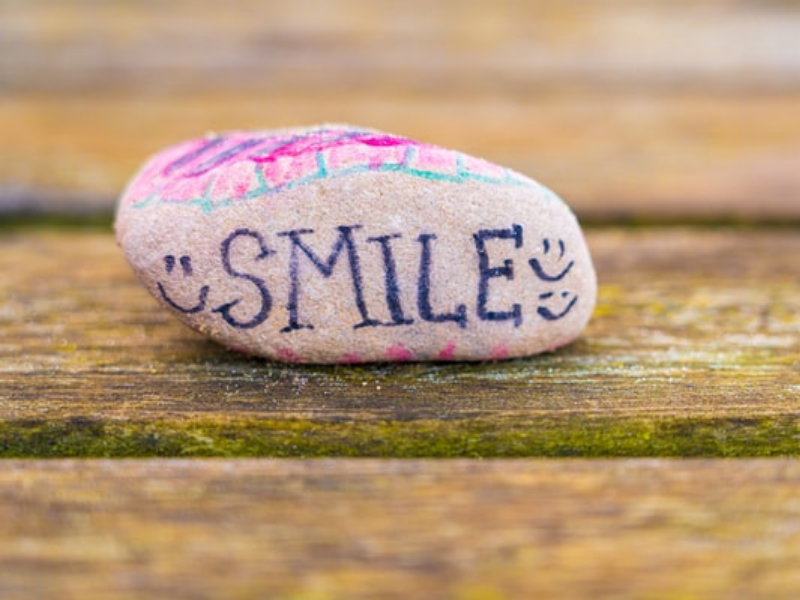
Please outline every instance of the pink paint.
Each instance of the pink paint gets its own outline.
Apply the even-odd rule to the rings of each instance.
[[[165,181],[160,192],[166,198],[183,198],[189,200],[202,197],[211,180],[208,176],[203,178],[175,179]]]
[[[509,357],[509,351],[506,343],[502,343],[492,348],[490,355],[490,358],[494,360],[499,360],[504,359]]]
[[[341,357],[337,362],[339,364],[356,364],[364,362],[363,357],[359,353],[355,352],[348,352]]]
[[[257,195],[267,195],[292,186],[303,185],[324,178],[381,170],[406,173],[410,176],[458,182],[476,179],[484,183],[525,185],[536,186],[534,182],[485,161],[435,146],[388,134],[341,127],[301,130],[296,133],[246,132],[232,132],[216,137],[209,137],[173,146],[156,155],[143,169],[126,192],[126,202],[143,205],[198,202],[206,211]]]
[[[249,182],[237,183],[239,184],[234,185],[234,197],[240,197],[247,193],[249,186]]]
[[[273,162],[282,158],[299,156],[309,153],[314,154],[337,148],[355,145],[363,145],[376,148],[381,148],[399,146],[416,146],[420,144],[404,138],[382,134],[365,133],[346,129],[333,129],[311,131],[292,140],[284,145],[270,151],[266,156],[249,157],[256,162]]]
[[[369,146],[380,147],[407,146],[409,142],[407,139],[398,137],[379,134],[372,135],[369,134],[361,136],[359,140],[360,142]]]
[[[315,154],[311,153],[294,156],[288,156],[269,162],[260,162],[254,166],[248,163],[242,163],[248,165],[251,170],[258,169],[266,182],[273,187],[280,187],[285,186],[306,175],[314,173],[319,168]]]
[[[457,173],[457,157],[454,152],[442,148],[427,146],[419,146],[417,155],[414,161],[414,166],[419,169],[454,175]]]
[[[454,360],[454,354],[456,346],[455,342],[452,340],[450,340],[445,347],[439,352],[437,356],[437,360],[448,361]]]
[[[301,357],[292,350],[288,348],[278,348],[276,352],[277,356],[282,360],[286,362],[292,363],[296,363],[301,361]]]
[[[327,168],[334,171],[349,169],[373,162],[371,157],[375,154],[373,148],[365,147],[352,146],[333,149],[327,154]]]
[[[212,197],[243,197],[250,189],[250,187],[253,182],[252,169],[243,163],[239,163],[231,166],[225,173],[225,177],[217,176],[211,189],[211,193]]]
[[[408,150],[408,146],[396,146],[384,148],[380,153],[372,151],[369,154],[369,165],[371,169],[378,169],[387,164],[401,164],[405,160]]]
[[[402,362],[409,361],[414,359],[414,353],[400,344],[397,344],[386,349],[385,356],[392,361]]]

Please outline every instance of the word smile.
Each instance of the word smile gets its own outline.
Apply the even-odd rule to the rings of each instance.
[[[538,302],[532,316],[548,321],[557,321],[568,315],[578,301],[577,295],[562,287],[562,282],[573,269],[574,261],[566,259],[567,248],[562,240],[544,239],[536,256],[514,260],[523,246],[524,231],[522,225],[514,224],[507,228],[477,230],[472,234],[477,282],[474,311],[461,302],[451,306],[433,306],[431,291],[437,284],[433,275],[437,234],[423,233],[411,239],[419,251],[415,282],[400,281],[395,254],[397,244],[409,242],[401,233],[391,233],[367,238],[359,244],[352,232],[363,227],[356,224],[334,227],[338,235],[327,252],[314,245],[314,229],[296,229],[277,233],[278,238],[285,240],[281,247],[288,255],[286,313],[288,317],[280,332],[286,334],[305,329],[314,329],[315,323],[300,315],[304,300],[304,283],[313,278],[330,278],[334,272],[346,271],[351,283],[351,301],[360,318],[352,329],[409,326],[416,323],[449,324],[466,330],[472,320],[510,324],[516,329],[527,317],[521,303],[511,302],[504,306],[497,305],[492,293],[494,286],[526,276],[536,286]],[[233,258],[246,249],[251,263],[270,260],[279,251],[268,246],[260,231],[241,227],[230,233],[219,245],[218,255],[221,268],[227,276],[244,284],[249,291],[249,314],[240,306],[244,300],[238,296],[211,308],[207,305],[211,286],[203,283],[191,304],[177,301],[169,291],[169,281],[156,281],[159,296],[172,308],[184,314],[196,314],[207,310],[218,315],[229,326],[238,329],[251,329],[263,324],[270,318],[275,301],[268,281],[254,269],[237,264]],[[383,289],[383,307],[367,305],[362,259],[365,252],[371,252],[380,258],[382,281],[374,282]],[[190,255],[165,255],[163,259],[165,272],[170,277],[179,266],[184,279],[195,277]],[[404,306],[400,292],[407,285],[414,285],[416,289],[414,307]],[[389,316],[389,320],[380,320],[373,317],[378,309]]]

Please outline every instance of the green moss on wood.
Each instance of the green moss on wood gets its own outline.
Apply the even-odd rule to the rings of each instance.
[[[0,423],[0,457],[152,457],[156,456],[291,457],[607,457],[745,457],[800,456],[800,419],[792,415],[772,418],[667,418],[645,419],[627,418],[543,417],[509,421],[483,419],[346,422],[247,420],[223,421],[210,419],[187,422],[109,422],[80,418],[57,421],[32,420]]]

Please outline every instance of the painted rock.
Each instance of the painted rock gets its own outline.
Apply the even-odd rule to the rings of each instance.
[[[153,156],[131,182],[120,200],[115,224],[117,239],[137,276],[156,299],[187,325],[233,349],[282,361],[318,363],[419,360],[480,360],[524,356],[556,348],[576,338],[589,320],[596,300],[596,276],[580,227],[568,206],[546,187],[514,171],[465,154],[378,131],[334,125],[298,129],[217,134],[175,145]]]

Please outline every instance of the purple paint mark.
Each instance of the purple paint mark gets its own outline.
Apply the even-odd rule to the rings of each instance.
[[[164,176],[169,176],[176,170],[191,163],[208,151],[223,143],[226,138],[219,137],[210,141],[206,141],[199,147],[165,166],[162,172]]]
[[[263,138],[257,138],[246,140],[220,154],[213,157],[184,176],[191,177],[196,177],[204,174],[213,169],[234,159],[245,151],[261,145],[269,139]]]

